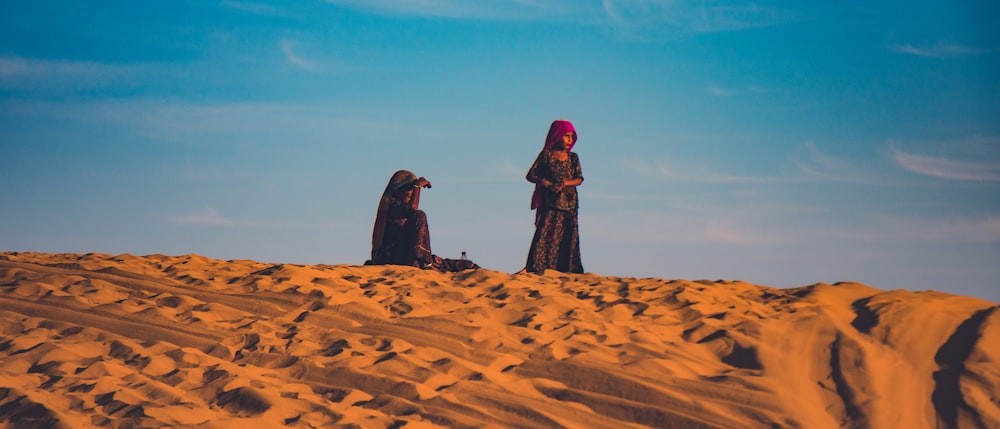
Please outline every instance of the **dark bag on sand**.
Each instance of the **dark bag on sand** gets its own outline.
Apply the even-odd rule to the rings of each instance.
[[[479,266],[470,260],[464,259],[441,259],[439,270],[446,272],[454,272],[466,270],[479,268]]]

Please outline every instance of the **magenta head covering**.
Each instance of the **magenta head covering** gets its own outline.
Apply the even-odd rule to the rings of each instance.
[[[573,142],[565,149],[570,152],[578,139],[578,135],[573,124],[566,120],[556,120],[551,123],[546,139],[545,145],[543,150],[549,150],[556,144],[557,140],[569,132],[573,132]],[[540,206],[542,201],[541,188],[541,184],[536,184],[532,197],[531,204],[531,209],[534,210]],[[536,214],[536,224],[537,226],[541,214],[540,212]]]
[[[577,140],[578,136],[574,126],[568,120],[554,120],[550,126],[546,139],[544,149],[549,150],[555,145],[556,141],[567,133],[571,132],[574,134],[573,141],[567,148],[567,151],[571,151]]]

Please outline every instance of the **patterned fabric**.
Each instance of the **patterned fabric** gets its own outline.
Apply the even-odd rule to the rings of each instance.
[[[536,229],[528,255],[526,270],[540,274],[546,269],[553,269],[564,272],[583,273],[579,240],[578,215],[578,196],[576,187],[567,187],[558,192],[554,192],[550,189],[540,187],[540,202],[536,219]],[[529,170],[527,180],[539,184],[543,178],[554,183],[560,183],[568,179],[583,178],[579,159],[576,153],[569,152],[569,158],[563,161],[555,159],[552,155],[552,151],[544,150]]]
[[[536,273],[541,273],[546,269],[553,269],[564,272],[573,273],[583,273],[584,269],[582,265],[579,241],[579,232],[576,211],[565,211],[549,208],[539,208],[542,214],[535,232],[529,252],[525,270]]]
[[[399,170],[394,173],[387,184],[379,201],[372,237],[372,244],[371,257],[373,262],[378,259],[378,254],[383,253],[382,247],[386,241],[384,236],[387,228],[387,214],[390,204],[395,200],[398,202],[394,195],[399,189],[410,185],[419,178],[413,173],[406,170]]]
[[[528,181],[538,183],[545,179],[552,183],[562,183],[566,180],[579,178],[583,178],[578,154],[570,152],[567,160],[557,160],[549,149],[540,153],[526,175]],[[545,188],[539,189],[539,207],[549,207],[566,211],[578,209],[578,193],[576,187],[568,187],[557,193]]]
[[[573,132],[573,142],[565,149],[570,152],[577,141],[579,136],[574,127],[569,121],[563,120],[556,120],[550,125],[543,148],[542,153],[547,152],[555,146],[558,139],[570,132]],[[537,182],[532,183],[536,183],[534,191],[532,195],[530,208],[533,210],[537,209],[542,203],[542,188],[541,184]],[[536,164],[539,162],[536,159]]]
[[[405,265],[441,271],[458,271],[479,268],[474,262],[465,259],[457,260],[441,258],[432,254],[426,213],[416,208],[419,203],[420,188],[414,186],[418,179],[416,175],[406,170],[399,170],[392,176],[380,200],[373,234],[371,259],[365,262],[366,265]],[[405,188],[412,188],[411,200],[403,201]]]
[[[409,205],[391,196],[387,208],[385,229],[383,237],[383,245],[380,252],[374,256],[373,263],[379,265],[383,264],[406,265],[421,267],[432,265],[433,260],[430,248],[429,230],[426,215],[422,210],[412,210]]]

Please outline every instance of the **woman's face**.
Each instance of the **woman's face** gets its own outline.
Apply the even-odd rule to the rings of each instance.
[[[414,188],[410,186],[404,186],[395,192],[396,197],[400,200],[405,203],[409,203],[413,197]]]
[[[575,134],[573,132],[569,132],[565,134],[560,138],[556,141],[555,148],[561,150],[565,150],[570,147],[571,147],[574,141]]]

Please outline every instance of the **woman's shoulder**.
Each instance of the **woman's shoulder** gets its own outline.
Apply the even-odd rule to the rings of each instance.
[[[551,163],[553,159],[551,150],[542,150],[539,154],[536,161],[542,164],[546,165]]]
[[[385,204],[388,209],[396,212],[401,211],[405,211],[411,207],[403,201],[398,198],[394,197],[390,197],[385,200]]]

